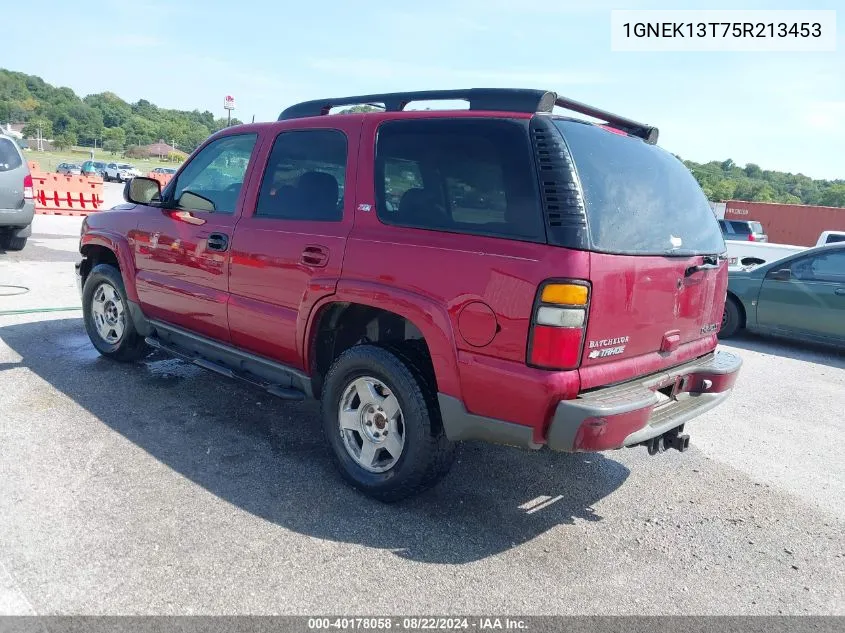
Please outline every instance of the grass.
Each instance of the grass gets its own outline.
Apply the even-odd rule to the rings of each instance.
[[[40,152],[33,149],[24,150],[23,154],[28,162],[38,162],[40,171],[47,173],[55,171],[59,164],[65,162],[80,165],[85,161],[91,159],[91,148],[71,148],[64,151]],[[132,159],[124,158],[119,155],[97,149],[94,154],[93,160],[102,161],[108,163],[115,162],[132,164],[143,173],[148,172],[157,167],[179,167],[178,163],[168,162],[155,159]]]

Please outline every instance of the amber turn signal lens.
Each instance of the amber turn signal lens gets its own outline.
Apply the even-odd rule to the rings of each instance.
[[[588,290],[587,286],[572,284],[550,284],[543,288],[541,296],[541,302],[546,303],[564,305],[586,305],[588,297]]]

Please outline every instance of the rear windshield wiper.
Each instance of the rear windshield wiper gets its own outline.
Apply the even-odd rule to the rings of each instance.
[[[688,267],[685,272],[685,276],[688,277],[699,271],[704,270],[719,269],[719,257],[714,255],[705,255],[701,264],[694,266]]]

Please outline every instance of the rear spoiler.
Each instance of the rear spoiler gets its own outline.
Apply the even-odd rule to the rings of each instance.
[[[296,104],[285,109],[277,120],[284,120],[327,115],[332,108],[364,104],[377,105],[388,112],[403,111],[409,102],[420,101],[467,100],[471,110],[535,113],[551,113],[556,106],[603,121],[607,124],[630,135],[638,137],[650,144],[656,144],[659,133],[657,128],[560,96],[554,92],[530,89],[475,88],[470,89],[385,93],[313,100]]]

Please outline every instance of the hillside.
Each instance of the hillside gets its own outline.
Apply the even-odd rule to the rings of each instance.
[[[184,151],[190,152],[212,133],[226,126],[225,118],[216,119],[210,111],[185,111],[160,108],[144,99],[132,104],[109,92],[79,97],[69,88],[52,86],[36,76],[0,69],[0,123],[28,122],[25,134],[35,136],[35,130],[40,127],[44,136],[55,139],[58,147],[74,145],[92,146],[96,139],[97,145],[116,152],[133,145],[146,145],[162,139]]]
[[[109,92],[79,98],[69,87],[56,88],[36,76],[0,69],[0,123],[25,122],[29,124],[25,131],[35,134],[35,129],[40,126],[44,135],[56,139],[58,146],[82,145],[91,146],[94,142],[108,150],[118,152],[132,145],[143,145],[163,140],[187,152],[192,151],[209,135],[225,126],[225,119],[215,117],[210,111],[184,111],[160,108],[144,99],[132,104]],[[690,161],[683,161],[699,182],[710,200],[721,201],[731,199],[845,207],[845,180],[815,180],[804,175],[765,170],[752,162],[742,167],[728,159],[701,164]],[[347,109],[354,112],[366,106]]]

